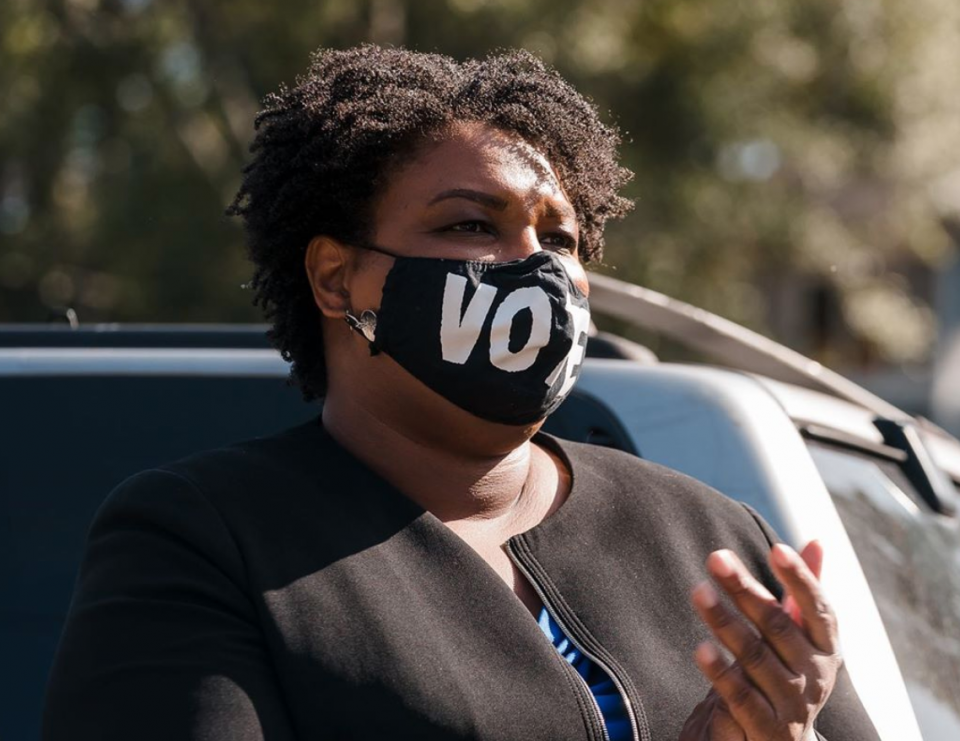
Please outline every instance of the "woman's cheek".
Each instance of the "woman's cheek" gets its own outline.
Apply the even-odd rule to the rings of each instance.
[[[561,256],[561,262],[566,270],[570,278],[585,296],[589,296],[589,284],[585,270],[583,265],[578,257],[573,254],[568,256]]]

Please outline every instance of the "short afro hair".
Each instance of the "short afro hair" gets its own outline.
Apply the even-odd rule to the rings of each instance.
[[[633,203],[617,193],[633,174],[618,164],[619,133],[600,121],[596,108],[553,70],[527,51],[513,50],[462,63],[443,55],[366,45],[344,50],[320,50],[313,55],[311,67],[291,90],[285,86],[267,96],[254,124],[256,132],[239,191],[226,213],[243,218],[254,272],[249,286],[271,327],[266,336],[291,365],[290,382],[299,386],[306,401],[325,396],[326,372],[320,318],[304,267],[305,249],[314,236],[326,235],[349,244],[372,239],[372,215],[377,195],[394,167],[415,153],[419,144],[455,122],[480,122],[517,135],[540,151],[552,163],[578,216],[581,258],[585,262],[601,259],[605,221],[626,215]]]

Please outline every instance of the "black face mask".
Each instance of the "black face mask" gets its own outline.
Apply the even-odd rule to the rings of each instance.
[[[359,318],[347,313],[347,322],[370,342],[372,354],[382,350],[421,382],[453,403],[482,419],[521,426],[542,420],[559,406],[575,384],[583,360],[590,318],[587,299],[569,275],[558,255],[543,250],[523,259],[500,263],[400,256],[373,245],[357,245],[393,257],[395,261],[386,278],[379,311],[364,310]]]

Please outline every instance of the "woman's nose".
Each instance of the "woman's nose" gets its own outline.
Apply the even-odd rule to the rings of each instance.
[[[543,249],[536,229],[531,226],[523,229],[508,239],[504,245],[502,256],[504,261],[525,258]]]

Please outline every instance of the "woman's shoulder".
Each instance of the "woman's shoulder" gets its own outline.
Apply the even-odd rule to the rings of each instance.
[[[651,507],[695,505],[699,507],[743,510],[742,504],[721,493],[711,486],[685,473],[622,450],[593,444],[573,442],[545,435],[547,442],[563,453],[569,461],[575,480],[579,477],[581,485],[601,490],[608,496],[622,496],[640,500]]]
[[[159,465],[157,469],[170,472],[204,485],[216,485],[221,481],[240,482],[249,481],[251,477],[273,477],[285,474],[302,474],[302,469],[317,466],[336,469],[336,459],[332,454],[332,441],[325,433],[318,416],[302,423],[268,435],[244,439],[213,448],[205,449]]]
[[[747,540],[765,547],[779,539],[775,532],[752,507],[736,499],[736,492],[722,493],[711,486],[684,473],[624,451],[606,447],[551,438],[550,442],[563,452],[570,462],[576,494],[582,501],[576,509],[589,514],[589,519],[598,521],[601,528],[615,528],[625,524],[645,531],[660,530],[681,539],[685,534],[691,538],[739,542]]]
[[[542,545],[547,542],[592,544],[593,561],[609,554],[611,564],[660,562],[674,564],[692,580],[702,578],[704,561],[710,552],[720,549],[732,549],[774,594],[779,594],[779,587],[768,565],[767,557],[770,547],[780,539],[759,513],[736,499],[736,492],[729,496],[688,475],[629,453],[599,446],[552,439],[554,444],[569,458],[573,475],[573,486],[569,499],[552,518],[545,521],[548,527],[534,538]]]
[[[102,503],[101,510],[142,510],[159,516],[167,512],[182,518],[188,511],[207,510],[228,521],[237,517],[252,516],[283,508],[283,500],[299,494],[306,488],[313,492],[335,490],[337,481],[343,478],[346,461],[336,453],[318,418],[269,435],[246,439],[193,453],[132,474],[117,484]]]

